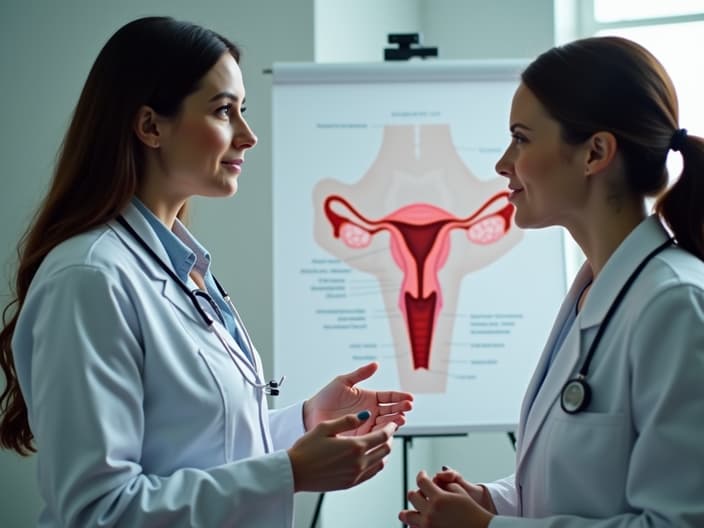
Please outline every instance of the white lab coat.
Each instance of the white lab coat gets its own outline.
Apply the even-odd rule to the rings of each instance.
[[[286,449],[303,431],[301,404],[271,412],[261,391],[246,383],[217,337],[208,330],[186,295],[119,224],[112,222],[62,243],[47,256],[32,282],[14,334],[13,349],[17,373],[38,448],[39,489],[45,503],[38,525],[45,527],[74,526],[179,527],[291,527],[293,517],[293,475]],[[165,262],[170,262],[164,248],[144,217],[132,204],[123,212],[126,219]],[[223,329],[231,347],[238,348],[236,341]],[[260,360],[256,351],[258,376],[263,379]],[[251,369],[249,363],[239,360],[243,370]]]
[[[655,216],[644,220],[617,249],[594,282],[586,302],[555,357],[541,388],[540,382],[554,342],[569,311],[574,309],[579,294],[592,276],[586,263],[578,274],[562,306],[523,402],[517,438],[517,463],[515,476],[487,485],[500,515],[494,518],[489,527],[548,528],[704,527],[704,262],[674,246],[663,251],[647,265],[616,312],[594,356],[587,378],[592,390],[592,402],[586,411],[571,416],[560,409],[559,395],[564,382],[576,374],[602,320],[622,285],[646,255],[667,239],[667,234]]]

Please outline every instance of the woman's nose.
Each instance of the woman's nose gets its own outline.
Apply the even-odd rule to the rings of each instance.
[[[499,175],[503,176],[508,177],[512,175],[512,163],[509,162],[508,155],[508,148],[504,153],[499,159],[496,163],[495,170]]]
[[[253,147],[257,144],[258,139],[251,128],[246,121],[243,120],[240,128],[235,134],[233,138],[233,142],[236,148],[243,149],[248,149]]]

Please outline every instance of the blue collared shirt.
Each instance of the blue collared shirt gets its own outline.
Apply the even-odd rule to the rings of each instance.
[[[242,338],[242,333],[239,329],[232,311],[217,287],[210,270],[211,262],[211,256],[207,251],[177,218],[174,223],[173,230],[169,230],[153,212],[134,196],[133,203],[143,215],[154,231],[161,242],[169,258],[174,271],[181,281],[185,284],[191,285],[190,273],[195,270],[203,277],[207,291],[217,306],[219,313],[213,313],[212,308],[205,303],[201,305],[219,320],[221,315],[225,326],[244,352],[251,358],[251,351]]]

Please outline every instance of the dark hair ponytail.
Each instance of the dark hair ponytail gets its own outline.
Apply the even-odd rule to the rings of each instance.
[[[659,198],[656,204],[656,211],[663,218],[674,234],[679,245],[683,248],[704,260],[704,138],[688,135],[681,138],[679,149],[683,159],[683,168],[679,177],[670,189]]]

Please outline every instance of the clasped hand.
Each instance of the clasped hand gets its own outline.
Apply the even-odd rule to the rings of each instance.
[[[399,520],[413,528],[454,528],[460,526],[468,528],[487,528],[496,511],[493,502],[485,487],[465,481],[457,472],[450,470],[445,470],[435,475],[431,480],[425,471],[420,471],[417,476],[418,489],[408,493],[408,500],[415,509],[402,510],[399,514]]]
[[[383,468],[385,459],[390,452],[392,436],[396,429],[405,423],[405,412],[411,410],[413,397],[410,393],[395,391],[373,391],[360,388],[356,385],[372,376],[378,369],[378,363],[370,363],[350,373],[336,377],[303,405],[303,417],[306,433],[288,451],[293,470],[295,491],[329,491],[351,487],[370,478]],[[356,416],[362,411],[368,411],[369,415],[366,419]]]

